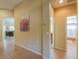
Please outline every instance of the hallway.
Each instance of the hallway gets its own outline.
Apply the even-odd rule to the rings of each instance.
[[[50,26],[50,22],[54,24],[53,27],[51,26],[53,29],[52,28],[53,34],[52,33],[53,37],[53,41],[52,39],[54,46],[55,44],[55,48],[57,47],[63,49],[65,49],[65,51],[63,51],[59,49],[53,49],[52,47],[52,59],[75,59],[75,55],[78,53],[75,54],[76,51],[73,50],[75,50],[75,46],[76,45],[72,46],[72,43],[67,43],[69,44],[67,48],[67,53],[66,50],[66,42],[65,40],[66,38],[65,23],[67,16],[71,16],[75,15],[76,17],[77,13],[76,15],[77,10],[76,5],[77,5],[76,1],[72,1],[66,0],[70,3],[68,3],[64,0],[63,1],[61,5],[61,0],[51,0],[51,3],[50,2],[49,0],[31,0],[33,1],[29,0],[0,0],[0,32],[1,30],[0,35],[0,59],[50,59],[51,40]],[[14,19],[14,25],[9,28],[11,28],[15,30],[12,32],[8,32],[9,27],[9,23],[5,23],[5,26],[2,25],[4,19],[5,21],[5,17],[8,17],[6,16],[13,17]],[[49,9],[49,4],[51,4],[51,8],[51,13],[48,12],[50,12]],[[54,21],[50,21],[50,15],[51,17]],[[5,35],[6,32],[6,36],[3,36],[2,30],[3,31]],[[9,36],[14,36],[14,38],[10,38],[9,39]],[[10,18],[7,22],[9,22],[9,20],[11,24]],[[3,30],[5,28],[8,30]],[[8,37],[7,39],[4,37]],[[57,2],[56,3],[56,4],[53,3]],[[14,35],[12,34],[13,32],[14,34]]]

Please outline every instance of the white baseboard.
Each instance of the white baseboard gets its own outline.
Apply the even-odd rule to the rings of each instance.
[[[61,50],[64,51],[65,51],[67,50],[62,48],[56,47],[53,48]],[[44,56],[43,55],[43,59],[49,59],[47,58]],[[50,57],[50,59],[51,59],[51,58]]]
[[[43,56],[43,59],[47,59],[47,58]]]
[[[31,49],[28,48],[24,46],[19,44],[14,44],[20,47],[28,50],[38,55],[42,56],[42,53],[40,53]]]
[[[67,50],[62,48],[56,47],[53,48],[61,50],[64,51],[65,51]]]

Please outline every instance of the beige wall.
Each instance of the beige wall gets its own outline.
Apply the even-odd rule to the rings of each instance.
[[[16,29],[15,34],[15,39],[16,37],[15,41],[15,45],[16,44],[23,47],[31,49],[33,51],[40,53],[42,53],[45,58],[49,59],[50,54],[49,53],[50,49],[49,51],[50,48],[49,47],[50,42],[49,37],[50,28],[49,25],[50,24],[49,21],[49,0],[31,0],[33,1],[28,0],[24,0],[21,4],[14,9],[15,24],[15,31]],[[29,32],[20,32],[20,25],[19,24],[21,19],[23,15],[27,15],[25,14],[29,14],[31,18],[30,21],[30,28]]]
[[[39,0],[23,0],[23,2],[18,6],[14,9],[15,25],[15,31],[16,29],[15,34],[15,39],[16,37],[15,41],[15,45],[16,44],[25,48],[27,48],[35,52],[40,53],[41,53],[41,1]],[[30,15],[30,26],[28,27],[30,27],[28,32],[21,32],[20,29],[20,22],[22,18],[24,15]]]
[[[0,40],[2,40],[2,18],[5,16],[13,16],[13,11],[9,10],[0,9]]]
[[[55,48],[56,48],[66,49],[66,22],[67,18],[66,20],[67,16],[70,16],[77,15],[77,13],[76,4],[72,4],[72,5],[67,6],[55,9]]]

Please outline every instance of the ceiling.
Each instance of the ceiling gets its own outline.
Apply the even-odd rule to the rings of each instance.
[[[7,9],[11,10],[21,2],[23,0],[0,0],[0,9]]]
[[[20,3],[23,1],[21,0],[0,0],[0,9],[7,9],[11,10]],[[71,4],[76,2],[76,0],[64,0],[64,2],[60,4],[59,1],[60,0],[51,0],[53,7],[56,8],[61,7],[66,5]]]
[[[75,3],[76,3],[76,0],[63,0],[63,3],[59,3],[60,0],[51,0],[51,2],[54,8],[57,8],[68,5]]]

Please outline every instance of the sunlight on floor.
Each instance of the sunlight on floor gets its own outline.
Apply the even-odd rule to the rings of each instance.
[[[51,51],[52,59],[75,59],[76,57],[76,47],[75,43],[76,45],[75,41],[67,40],[67,51],[63,51],[58,49],[53,49],[52,47]]]

